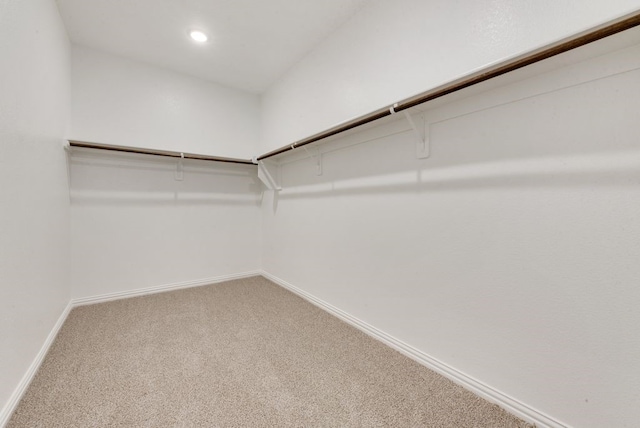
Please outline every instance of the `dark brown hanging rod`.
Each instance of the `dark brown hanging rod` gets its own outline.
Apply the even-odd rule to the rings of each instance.
[[[266,159],[344,132],[393,114],[464,89],[521,68],[544,60],[640,25],[640,10],[611,22],[528,53],[491,66],[412,97],[341,124],[319,133],[264,154],[258,157],[258,161]]]
[[[138,148],[125,146],[111,145],[97,143],[69,140],[69,145],[72,147],[76,147],[96,149],[132,153],[151,155],[178,158],[203,160],[210,161],[232,163],[241,164],[254,165],[253,161],[241,159],[215,156],[176,152],[172,151]]]
[[[488,67],[389,106],[340,124],[321,132],[269,152],[257,157],[257,162],[319,141],[402,111],[475,85],[527,66],[544,60],[640,25],[640,10],[633,13],[585,32],[573,36],[539,49]],[[69,140],[70,146],[160,156],[251,165],[256,163],[252,160],[186,153],[171,151],[148,149]]]

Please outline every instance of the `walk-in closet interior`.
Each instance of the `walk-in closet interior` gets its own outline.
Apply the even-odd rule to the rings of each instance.
[[[458,0],[235,0],[0,0],[0,427],[96,426],[539,427],[635,427],[640,419],[640,89],[640,0]]]

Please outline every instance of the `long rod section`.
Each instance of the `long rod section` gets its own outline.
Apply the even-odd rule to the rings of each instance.
[[[171,151],[131,147],[88,142],[69,140],[69,145],[72,147],[87,148],[114,151],[121,152],[141,154],[159,156],[177,158],[191,159],[240,164],[255,165],[252,160],[251,160],[205,155],[186,153]]]
[[[612,22],[608,23],[594,29],[584,32],[534,51],[485,68],[448,83],[399,102],[393,105],[370,113],[340,124],[327,130],[261,155],[256,159],[263,160],[350,130],[382,118],[475,85],[538,62],[632,28],[640,25],[640,12],[635,12]]]

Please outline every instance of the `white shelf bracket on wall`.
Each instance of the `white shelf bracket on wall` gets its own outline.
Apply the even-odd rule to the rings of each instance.
[[[429,128],[429,124],[426,120],[423,113],[420,117],[422,121],[422,130],[419,129],[408,110],[402,110],[414,133],[417,141],[416,146],[416,155],[418,159],[428,158],[430,154]],[[397,113],[398,102],[389,108],[389,112],[393,114]]]
[[[183,181],[184,175],[184,167],[183,163],[184,157],[184,153],[180,153],[181,156],[177,164],[175,174],[174,176],[176,181]]]
[[[259,178],[269,190],[282,190],[282,187],[278,185],[276,181],[271,174],[263,161],[257,161],[258,169],[258,176]]]
[[[404,110],[403,112],[407,120],[410,124],[415,134],[417,140],[416,147],[416,154],[417,158],[421,159],[425,158],[429,158],[430,154],[429,133],[429,125],[425,120],[424,116],[421,116],[422,120],[422,130],[420,130],[407,110]]]
[[[315,150],[315,154],[314,154],[304,146],[303,147],[304,151],[305,150],[308,155],[310,159],[312,159],[315,165],[316,169],[316,175],[321,177],[322,173],[322,155],[318,149]]]

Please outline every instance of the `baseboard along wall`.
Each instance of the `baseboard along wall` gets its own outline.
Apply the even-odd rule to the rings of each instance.
[[[30,384],[41,365],[50,347],[54,341],[58,333],[65,321],[73,306],[71,302],[69,302],[56,322],[36,356],[8,401],[0,412],[0,427],[4,427],[8,422],[17,406]]]
[[[116,300],[135,297],[187,288],[203,286],[232,280],[245,278],[259,275],[262,273],[256,270],[236,274],[232,274],[194,280],[186,281],[136,289],[79,298],[73,298],[71,301],[73,307],[101,303]]]
[[[406,356],[449,379],[459,385],[471,391],[477,395],[501,407],[510,413],[540,428],[568,428],[568,426],[504,393],[478,380],[415,348],[359,319],[324,301],[265,271],[261,271],[261,275],[266,278],[299,296],[318,307],[351,325],[377,340],[382,342]]]
[[[106,302],[111,301],[170,291],[207,285],[259,275],[261,271],[251,271],[235,274],[225,275],[195,280],[174,283],[100,295],[78,298],[72,298],[62,313],[50,332],[40,350],[10,398],[0,412],[0,428],[4,428],[9,421],[18,404],[35,376],[45,357],[71,310],[75,307]]]
[[[567,428],[568,426],[533,408],[469,376],[359,319],[265,271],[251,271],[241,273],[181,282],[93,296],[71,299],[52,329],[37,355],[14,392],[0,413],[0,428],[4,428],[33,379],[71,310],[75,307],[194,287],[202,286],[259,275],[290,291],[349,324],[436,372],[526,421],[532,423],[541,428]]]

